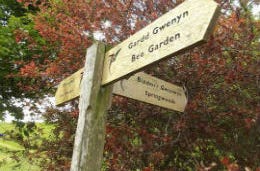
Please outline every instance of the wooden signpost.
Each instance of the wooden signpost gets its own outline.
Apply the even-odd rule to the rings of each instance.
[[[100,43],[96,43],[91,46],[87,51],[86,60],[85,64],[83,77],[81,82],[81,86],[79,108],[79,116],[77,126],[73,151],[72,161],[71,166],[71,171],[100,171],[101,166],[103,157],[103,151],[105,139],[105,126],[106,114],[110,104],[112,90],[112,86],[101,87],[102,70],[103,66],[103,61],[105,53],[105,46]]]
[[[144,73],[137,73],[139,70],[163,59],[173,56],[202,43],[208,38],[216,21],[219,11],[219,6],[212,0],[188,0],[181,4],[129,38],[105,53],[105,45],[97,43],[88,48],[84,70],[83,78],[81,77],[82,69],[60,83],[56,96],[56,104],[61,104],[76,97],[80,94],[79,116],[73,152],[71,167],[71,171],[99,171],[101,167],[102,161],[105,138],[105,125],[106,113],[110,105],[112,92],[112,83],[121,80],[115,84],[113,93],[178,111],[184,111],[187,101],[182,88],[171,84],[148,75]],[[138,74],[134,75],[127,80],[122,79],[134,73]]]
[[[167,82],[151,76],[143,72],[139,72],[127,79],[121,80],[113,84],[113,94],[119,95],[151,104],[159,106],[165,108],[178,111],[183,112],[187,103],[187,99],[184,91],[182,87],[177,86]],[[56,100],[56,105],[60,105],[75,98],[79,96],[80,92],[80,82],[84,69],[81,69],[75,73],[61,82],[56,92],[55,98]]]

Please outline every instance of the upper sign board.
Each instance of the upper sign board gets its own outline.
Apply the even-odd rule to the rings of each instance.
[[[206,41],[209,34],[210,34],[218,16],[219,8],[218,4],[212,0],[188,0],[162,16],[135,34],[116,46],[106,53],[105,58],[103,71],[102,84],[103,85],[116,81],[129,74],[136,72],[146,66],[159,61],[163,59],[177,54],[187,49],[195,46]]]

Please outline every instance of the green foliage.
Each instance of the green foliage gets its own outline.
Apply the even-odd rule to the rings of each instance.
[[[0,0],[0,21],[1,25],[6,25],[10,16],[13,15],[19,17],[19,16],[23,16],[26,11],[26,9],[19,3],[15,0]]]
[[[0,170],[8,171],[19,170],[32,170],[36,171],[41,170],[40,165],[39,167],[41,161],[44,160],[44,154],[37,154],[36,151],[39,147],[43,145],[43,139],[52,139],[52,133],[53,125],[48,125],[44,123],[40,123],[35,125],[31,123],[25,124],[20,124],[19,127],[15,124],[0,122],[0,133],[4,133],[4,137],[0,137]],[[29,147],[27,142],[31,142]]]
[[[13,106],[14,100],[11,99],[18,98],[22,99],[25,97],[35,97],[35,94],[31,91],[24,91],[26,88],[25,83],[29,83],[32,85],[36,84],[35,80],[26,78],[21,74],[21,70],[26,76],[26,70],[22,68],[30,62],[30,61],[43,53],[42,47],[46,44],[44,40],[40,36],[38,32],[34,29],[33,14],[37,11],[34,7],[28,8],[24,8],[21,4],[14,0],[0,0],[0,22],[0,63],[1,61],[0,70],[0,89],[1,87],[0,96],[0,119],[3,119],[3,115],[7,111],[17,119],[19,120],[23,119],[22,107]],[[43,62],[41,58],[38,58],[37,63]]]
[[[146,72],[173,83],[186,86],[189,103],[184,113],[174,112],[120,97],[113,97],[113,105],[107,117],[107,123],[106,142],[104,156],[103,170],[137,171],[180,170],[242,170],[248,167],[255,171],[259,167],[260,159],[260,149],[259,80],[259,21],[253,18],[250,11],[250,5],[255,1],[237,1],[241,7],[236,7],[229,1],[217,0],[221,5],[222,11],[215,29],[207,44],[200,46],[174,58],[169,62],[162,62],[153,67],[148,68]],[[2,66],[0,84],[4,86],[0,99],[0,109],[7,109],[6,100],[12,97],[21,97],[23,93],[35,96],[32,92],[41,92],[56,84],[66,76],[78,69],[83,65],[85,50],[91,43],[95,31],[101,31],[106,35],[105,43],[115,44],[119,41],[123,40],[181,2],[168,0],[160,1],[103,1],[99,0],[86,2],[82,1],[42,1],[38,4],[30,0],[20,0],[26,5],[25,9],[27,10],[34,5],[40,11],[33,17],[27,12],[22,15],[14,15],[5,12],[7,18],[1,28],[1,41],[0,58],[4,65]],[[32,123],[26,124],[17,122],[17,132],[10,134],[28,151],[38,149],[34,156],[41,158],[49,158],[40,165],[46,170],[69,170],[74,136],[78,112],[77,108],[78,103],[73,100],[71,111],[63,111],[56,109],[49,109],[45,115],[47,121],[54,126],[52,138],[46,137],[38,142],[39,134],[35,130],[39,128]],[[103,23],[107,20],[111,21],[111,27],[105,28]],[[16,83],[21,83],[21,87],[26,87],[25,92],[17,88]],[[5,76],[10,73],[21,74],[10,77]],[[41,52],[41,45],[47,50]],[[32,48],[28,45],[38,45]],[[133,21],[137,22],[133,28]],[[43,141],[44,147],[40,145]]]

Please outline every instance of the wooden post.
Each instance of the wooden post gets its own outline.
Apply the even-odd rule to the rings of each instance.
[[[86,60],[84,73],[83,78],[81,83],[81,87],[79,109],[79,115],[75,139],[72,160],[71,167],[71,171],[100,171],[102,166],[103,152],[105,140],[105,126],[106,114],[111,102],[112,86],[101,87],[101,83],[103,67],[103,63],[105,52],[105,45],[100,43],[94,43],[87,51]]]

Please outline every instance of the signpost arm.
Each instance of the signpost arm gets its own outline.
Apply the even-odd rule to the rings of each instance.
[[[79,107],[79,115],[74,145],[71,167],[71,171],[99,171],[101,168],[103,156],[103,152],[105,140],[105,126],[106,114],[110,104],[112,91],[112,86],[101,87],[101,83],[103,67],[103,61],[105,53],[105,45],[100,43],[94,43],[87,51],[86,60],[84,73],[83,78],[81,83],[81,87]]]

